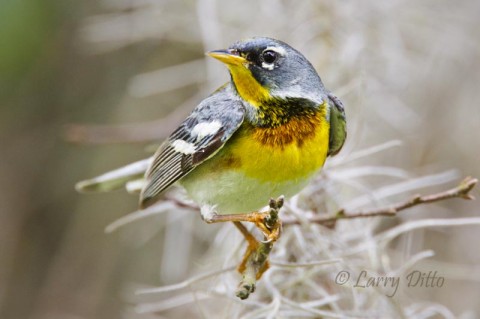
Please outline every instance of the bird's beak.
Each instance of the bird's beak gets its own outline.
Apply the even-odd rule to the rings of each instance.
[[[245,58],[239,55],[238,51],[229,49],[225,50],[216,50],[208,52],[206,54],[228,65],[242,65],[246,63],[247,61]]]

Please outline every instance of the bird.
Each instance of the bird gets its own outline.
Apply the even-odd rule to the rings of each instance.
[[[225,64],[229,72],[230,80],[198,104],[191,113],[169,136],[150,159],[135,164],[134,174],[107,175],[77,184],[78,190],[101,189],[102,182],[110,182],[103,190],[119,186],[146,170],[142,180],[139,204],[142,209],[156,202],[162,194],[174,184],[182,186],[188,195],[200,208],[201,216],[206,223],[232,222],[242,231],[249,244],[238,271],[244,270],[246,261],[259,243],[245,228],[241,222],[253,222],[270,242],[277,240],[280,233],[281,223],[277,223],[274,227],[267,227],[264,222],[269,214],[261,210],[268,199],[283,196],[288,198],[300,192],[322,168],[327,158],[336,155],[343,147],[347,134],[345,110],[339,98],[325,88],[320,77],[312,65],[302,53],[282,41],[266,37],[255,37],[235,42],[226,49],[210,51],[207,55]]]

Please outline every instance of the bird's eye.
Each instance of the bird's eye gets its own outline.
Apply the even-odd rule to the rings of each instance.
[[[271,50],[267,50],[262,53],[263,61],[268,64],[271,64],[275,62],[277,58],[277,54],[275,51]]]

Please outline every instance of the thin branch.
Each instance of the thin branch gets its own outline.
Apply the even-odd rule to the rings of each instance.
[[[351,212],[347,212],[343,209],[341,209],[335,214],[331,216],[317,216],[308,218],[308,222],[312,223],[330,225],[340,219],[346,219],[361,218],[381,216],[393,216],[402,211],[418,205],[431,203],[453,198],[460,198],[468,200],[476,199],[470,193],[470,192],[478,182],[478,179],[470,177],[466,177],[458,186],[449,190],[434,194],[426,195],[423,196],[417,195],[406,201],[397,203],[389,206],[376,209]],[[300,221],[296,219],[283,219],[283,225],[287,225],[300,224]]]
[[[236,296],[243,300],[248,298],[250,294],[255,292],[256,282],[269,267],[268,259],[274,243],[273,241],[268,241],[264,242],[260,242],[257,249],[249,256],[245,264],[245,268],[242,272],[242,280],[240,283],[236,292]],[[283,205],[285,197],[281,196],[277,200],[271,199],[269,203],[270,209],[270,217],[265,221],[265,225],[271,230],[279,221],[278,216],[279,211]]]
[[[258,276],[261,272],[265,270],[265,265],[268,265],[268,257],[273,247],[273,243],[263,243],[262,241],[256,251],[251,254],[246,264],[246,267],[242,274],[242,279],[240,283],[236,292],[237,297],[243,300],[248,298],[250,294],[254,292],[256,287],[256,281],[259,279]]]
[[[185,288],[195,283],[230,271],[232,271],[236,268],[234,266],[230,266],[223,269],[216,270],[209,272],[203,273],[176,284],[158,287],[148,288],[137,290],[136,293],[138,295],[146,294],[159,293],[169,292]]]

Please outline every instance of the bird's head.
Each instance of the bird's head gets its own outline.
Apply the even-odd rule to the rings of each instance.
[[[226,64],[231,74],[233,83],[240,96],[254,106],[258,105],[269,98],[300,97],[306,98],[317,95],[325,90],[320,78],[311,64],[301,53],[282,41],[263,37],[256,37],[235,43],[226,50],[218,50],[207,52],[208,55],[217,59]]]

